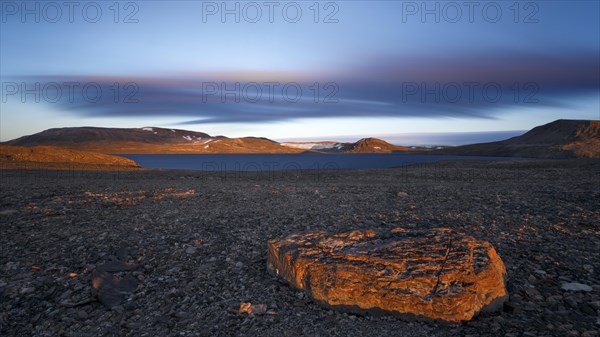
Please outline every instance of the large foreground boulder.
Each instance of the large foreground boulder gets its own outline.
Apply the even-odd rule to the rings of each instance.
[[[268,269],[294,287],[304,290],[314,300],[332,307],[350,311],[370,311],[412,315],[449,321],[465,321],[471,319],[481,311],[499,311],[508,295],[505,286],[506,269],[502,261],[490,243],[454,233],[449,229],[440,229],[411,231],[398,228],[389,230],[359,230],[336,234],[317,232],[291,235],[281,240],[271,240],[268,244]]]

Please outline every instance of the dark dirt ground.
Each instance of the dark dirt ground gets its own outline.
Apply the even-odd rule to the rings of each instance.
[[[353,170],[311,172],[237,173],[178,171],[101,172],[87,171],[28,171],[0,170],[0,336],[419,336],[599,336],[600,319],[600,160],[541,161],[450,162],[385,170]],[[266,244],[269,239],[307,230],[337,231],[373,227],[433,228],[446,227],[492,242],[507,266],[510,301],[501,314],[477,318],[464,324],[412,321],[397,317],[346,314],[324,308],[271,276],[266,269]],[[133,270],[115,273],[118,278],[136,278],[138,286],[123,304],[109,309],[97,301],[86,301],[92,297],[92,273],[109,261],[130,261],[139,266]],[[241,303],[266,304],[269,314],[253,315],[237,313]],[[593,291],[564,291],[560,286],[567,281],[590,285]]]

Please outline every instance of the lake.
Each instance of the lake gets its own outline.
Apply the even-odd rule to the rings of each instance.
[[[439,155],[428,155],[393,153],[389,154],[321,154],[307,153],[305,154],[132,154],[120,155],[135,161],[144,168],[167,169],[180,169],[210,171],[239,171],[248,172],[310,169],[321,170],[350,169],[377,169],[399,167],[403,166],[436,162],[446,160],[510,160],[516,158]]]

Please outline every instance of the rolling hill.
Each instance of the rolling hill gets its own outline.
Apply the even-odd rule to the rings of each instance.
[[[254,137],[230,138],[223,136],[213,136],[200,132],[152,127],[134,128],[116,128],[82,127],[51,129],[3,143],[12,146],[53,146],[83,151],[110,154],[194,154],[211,153],[215,154],[240,153],[284,154],[309,152],[316,153],[358,153],[427,152],[434,154],[547,158],[600,158],[600,121],[590,120],[558,120],[535,128],[522,135],[501,141],[475,144],[431,150],[423,148],[397,146],[376,138],[363,138],[356,142],[291,142],[281,143],[265,138]]]
[[[97,169],[102,167],[111,168],[139,168],[139,165],[134,161],[127,158],[99,153],[69,149],[52,146],[37,146],[27,147],[4,145],[0,145],[0,164],[4,167],[23,167],[32,164],[52,164],[51,166],[56,168],[63,167],[63,168],[76,166],[79,168],[92,167]]]
[[[23,146],[36,146],[40,145],[55,146],[86,151],[115,154],[174,154],[197,153],[299,153],[305,151],[300,149],[292,149],[285,147],[274,141],[264,138],[249,137],[239,138],[230,138],[222,136],[211,136],[205,133],[184,130],[159,128],[155,127],[130,128],[73,127],[75,128],[61,128],[45,130],[39,133],[18,138],[4,143],[8,145]]]
[[[545,158],[600,158],[600,121],[590,120],[567,120],[561,119],[532,129],[523,135],[501,141],[467,145],[432,151],[432,154],[444,154],[490,156]]]
[[[354,153],[388,153],[396,151],[417,151],[411,148],[396,146],[376,138],[366,138],[353,143],[320,142],[310,143],[279,143],[269,139],[256,137],[230,138],[222,136],[211,136],[205,133],[184,130],[159,128],[155,127],[131,128],[127,129],[122,128],[76,127],[52,129],[6,142],[5,145],[20,146],[54,146],[85,151],[113,154],[164,154],[209,153],[287,153],[320,152],[327,153],[331,152]]]
[[[396,146],[380,139],[374,138],[364,138],[356,142],[351,145],[347,152],[354,153],[387,153],[401,151],[417,151],[409,147]]]

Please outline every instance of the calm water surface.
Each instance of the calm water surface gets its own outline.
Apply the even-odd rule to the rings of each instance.
[[[389,154],[313,154],[308,154],[140,154],[120,155],[134,160],[144,168],[201,170],[206,171],[265,171],[311,169],[375,169],[399,167],[409,165],[429,163],[446,160],[466,159],[471,160],[508,160],[516,158],[438,155],[400,154],[393,153]]]

